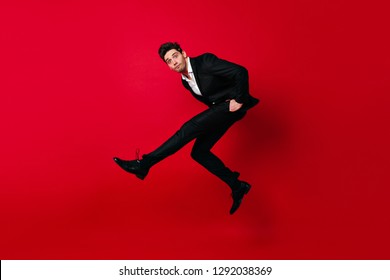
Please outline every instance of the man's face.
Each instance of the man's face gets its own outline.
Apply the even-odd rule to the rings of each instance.
[[[170,69],[176,72],[181,73],[186,70],[186,54],[184,51],[181,53],[177,50],[176,49],[172,49],[167,52],[164,57],[164,60]]]

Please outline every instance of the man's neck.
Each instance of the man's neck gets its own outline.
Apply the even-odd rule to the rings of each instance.
[[[187,70],[184,71],[180,74],[182,74],[190,80],[191,80],[191,76],[189,74]]]

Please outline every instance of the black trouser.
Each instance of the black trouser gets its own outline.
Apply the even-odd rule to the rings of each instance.
[[[237,181],[238,173],[234,172],[227,168],[221,160],[210,151],[215,144],[234,123],[244,117],[246,111],[240,110],[233,112],[229,112],[229,103],[225,102],[214,106],[195,116],[187,122],[170,138],[158,148],[154,151],[148,154],[143,156],[143,164],[149,168],[160,161],[176,152],[193,139],[196,139],[191,154],[192,158],[202,165],[210,172],[226,182],[232,189]]]

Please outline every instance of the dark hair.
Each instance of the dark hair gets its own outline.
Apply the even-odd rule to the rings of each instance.
[[[158,51],[159,55],[164,62],[165,62],[164,57],[167,52],[173,49],[175,49],[181,53],[182,53],[182,50],[180,46],[177,42],[168,42],[161,45]]]

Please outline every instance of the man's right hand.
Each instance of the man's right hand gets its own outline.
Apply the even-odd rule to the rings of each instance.
[[[232,112],[238,111],[243,105],[242,103],[235,102],[237,101],[235,99],[231,99],[229,103],[229,111]]]

